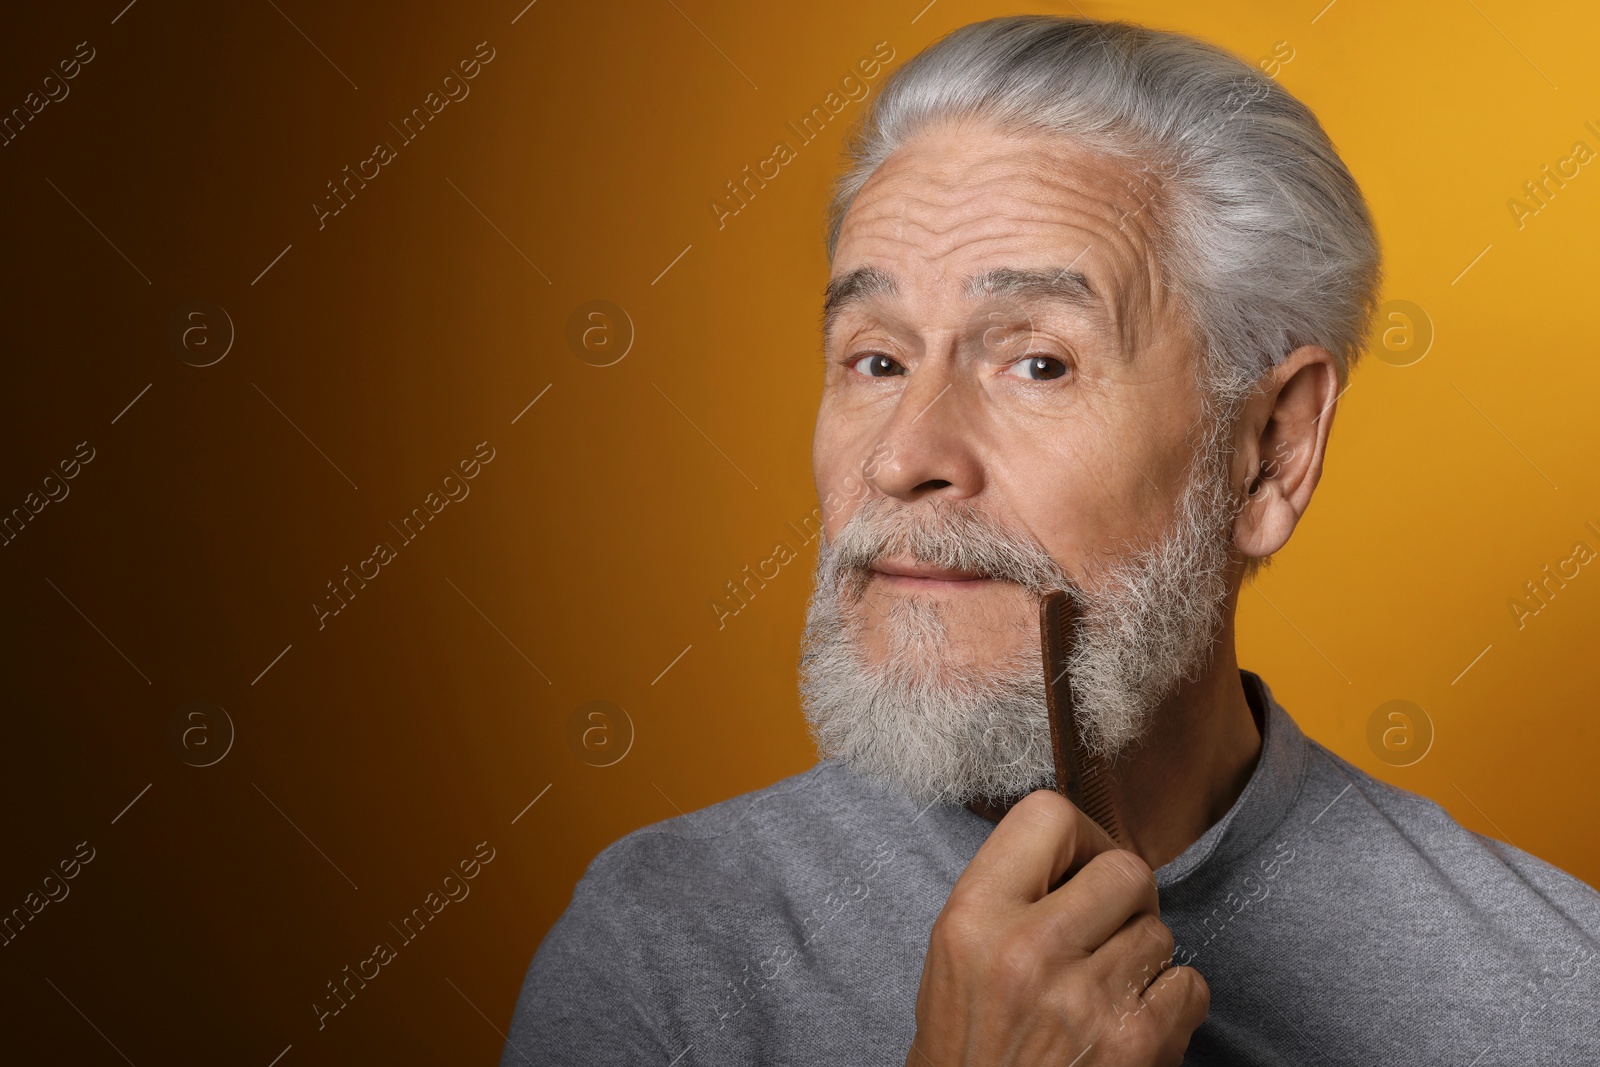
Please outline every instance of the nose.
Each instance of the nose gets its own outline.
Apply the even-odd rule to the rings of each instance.
[[[955,375],[925,366],[922,373],[911,375],[878,440],[875,461],[866,478],[882,494],[910,503],[936,493],[941,498],[967,499],[977,495],[983,487],[983,470],[977,446],[979,434],[968,385]]]

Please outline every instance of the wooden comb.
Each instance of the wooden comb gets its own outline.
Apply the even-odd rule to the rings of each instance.
[[[1054,590],[1041,599],[1041,635],[1048,715],[1058,791],[1099,825],[1119,849],[1126,847],[1105,763],[1087,752],[1079,735],[1069,665],[1075,641],[1079,612],[1077,601],[1064,590]]]

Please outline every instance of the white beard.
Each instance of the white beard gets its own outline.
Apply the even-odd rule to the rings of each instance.
[[[1084,587],[1072,582],[1038,542],[1009,530],[970,504],[932,499],[926,507],[870,496],[819,555],[802,644],[800,691],[810,733],[820,752],[925,804],[941,797],[958,806],[979,798],[1012,799],[1055,784],[1036,605],[1008,653],[978,668],[952,662],[943,602],[938,596],[884,596],[883,661],[875,666],[865,655],[863,594],[878,558],[897,557],[1007,580],[1034,601],[1051,589],[1071,589],[1082,609],[1076,647],[1069,661],[1079,733],[1091,751],[1113,761],[1146,736],[1160,702],[1207,670],[1230,592],[1231,528],[1237,509],[1229,482],[1225,429],[1232,419],[1208,419],[1207,438],[1195,454],[1174,522],[1162,540],[1090,568]]]

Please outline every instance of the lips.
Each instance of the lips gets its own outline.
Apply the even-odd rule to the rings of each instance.
[[[969,582],[986,580],[985,576],[977,573],[949,568],[944,568],[917,562],[903,562],[891,560],[880,560],[872,567],[876,573],[901,578],[946,582]]]

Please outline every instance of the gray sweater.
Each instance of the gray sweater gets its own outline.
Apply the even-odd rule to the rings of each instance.
[[[1156,871],[1163,917],[1177,939],[1176,961],[1198,968],[1211,987],[1210,1015],[1190,1040],[1186,1064],[1598,1065],[1600,1056],[1600,894],[1577,879],[1511,846],[1467,830],[1430,800],[1380,782],[1304,735],[1255,673],[1240,671],[1253,704],[1266,710],[1262,756],[1234,807],[1181,855]],[[993,824],[963,807],[939,804],[924,808],[827,760],[774,785],[628,834],[598,854],[534,956],[519,999],[501,1064],[695,1064],[903,1064],[914,1032],[915,1000],[931,923]]]

